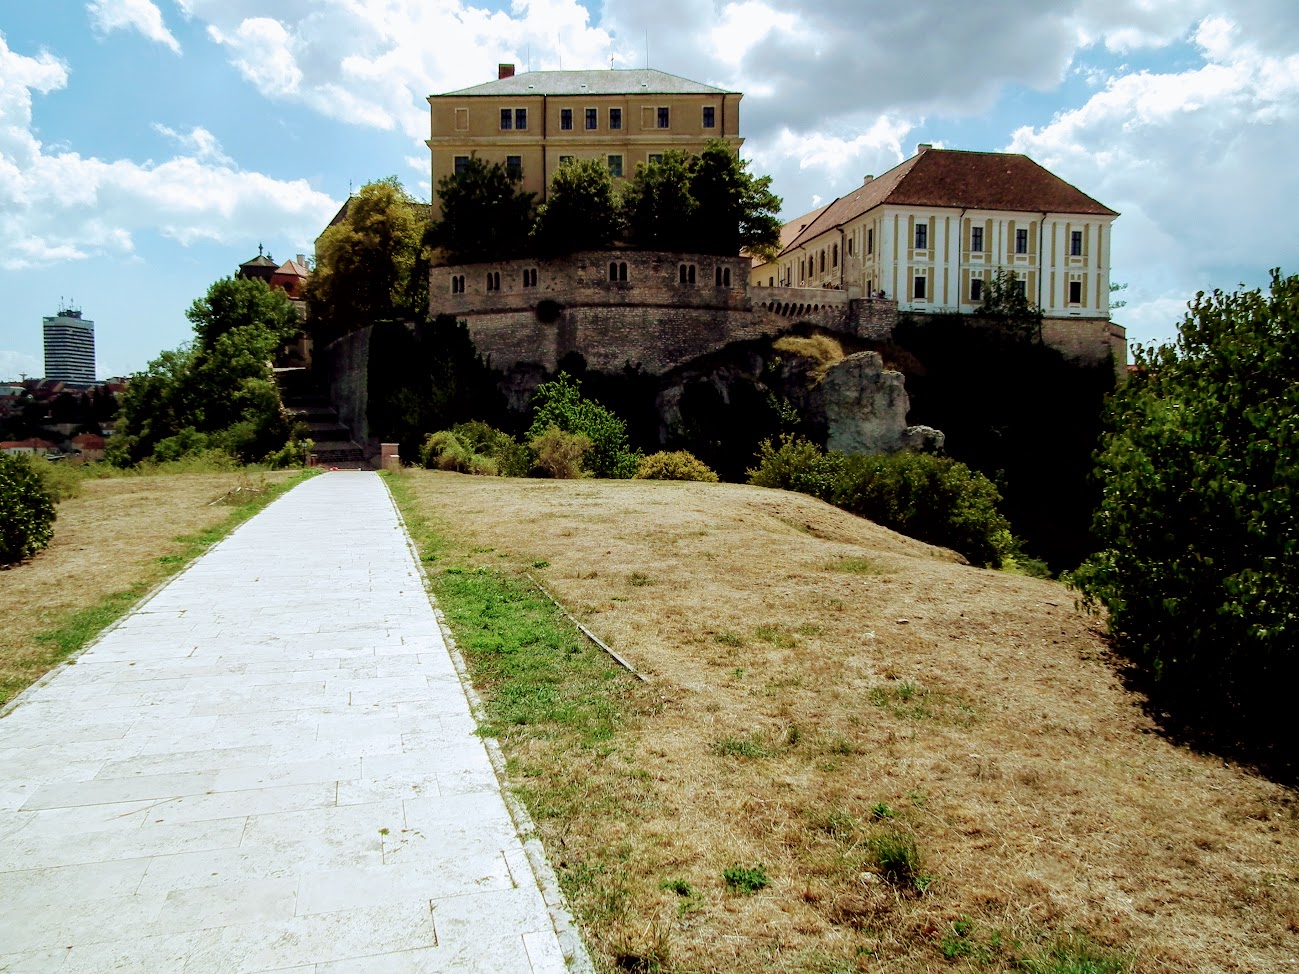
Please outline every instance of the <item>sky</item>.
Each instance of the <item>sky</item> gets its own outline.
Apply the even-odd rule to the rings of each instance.
[[[916,145],[1025,153],[1121,214],[1113,229],[1112,280],[1128,284],[1115,317],[1133,342],[1169,341],[1196,291],[1266,286],[1272,267],[1299,274],[1299,8],[1290,0],[1051,0],[1047,3],[847,0],[515,0],[509,3],[432,0],[47,0],[0,9],[0,380],[42,374],[41,318],[73,305],[95,322],[99,376],[128,375],[192,336],[184,311],[214,283],[264,247],[277,261],[312,252],[313,242],[353,187],[394,174],[419,198],[430,197],[426,96],[493,80],[499,61],[535,70],[648,66],[744,94],[739,123],[751,172],[771,175],[787,220],[829,201],[913,155]]]

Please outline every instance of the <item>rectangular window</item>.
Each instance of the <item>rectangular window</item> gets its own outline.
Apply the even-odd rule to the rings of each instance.
[[[715,108],[712,106],[705,106],[703,109],[703,128],[708,129],[715,128]]]
[[[1071,281],[1069,284],[1069,304],[1082,304],[1082,281]]]
[[[1015,232],[1015,254],[1024,254],[1028,253],[1028,229],[1017,229]]]
[[[622,126],[622,108],[609,108],[609,130],[621,130]]]
[[[514,126],[516,130],[522,131],[527,129],[527,108],[517,108],[514,113]]]
[[[873,254],[873,243],[874,237],[873,228],[867,228],[866,249],[866,254]]]
[[[846,246],[847,248],[846,253],[849,257],[853,256],[854,250],[854,244],[855,234],[848,236]]]
[[[657,110],[657,127],[661,129],[666,129],[670,127],[670,111],[668,107],[659,107]]]
[[[595,130],[598,126],[598,110],[595,108],[587,108],[585,111],[585,130]]]
[[[917,300],[925,300],[926,296],[927,278],[924,276],[916,276],[914,279],[914,298]]]
[[[506,170],[511,176],[518,177],[522,176],[521,156],[515,155],[509,155],[506,160]]]
[[[650,164],[661,164],[663,161],[663,154],[659,153],[652,153],[647,155],[647,159]]]
[[[502,131],[507,131],[513,129],[513,109],[504,108],[500,110],[500,127]]]
[[[928,227],[927,223],[920,223],[915,226],[915,240],[914,247],[918,250],[923,250],[927,249],[927,239]]]
[[[1015,283],[1016,289],[1019,296],[1026,296],[1026,287],[1027,283],[1025,279],[1018,279]]]
[[[826,252],[823,248],[819,253],[819,257],[820,273],[824,274],[826,269]]]
[[[574,157],[571,155],[559,155],[559,164],[564,165],[572,162]]]
[[[1083,235],[1082,231],[1071,231],[1071,241],[1070,252],[1071,256],[1082,256],[1083,252]]]
[[[608,166],[611,177],[620,178],[623,176],[623,155],[608,155]]]
[[[565,108],[560,110],[560,126],[561,130],[568,131],[573,129],[573,110]]]
[[[983,295],[983,280],[979,278],[973,278],[970,283],[970,300],[974,303],[981,303]]]
[[[455,111],[455,129],[458,131],[467,131],[469,127],[469,114],[467,108],[457,108]]]
[[[470,156],[454,156],[454,171],[456,175],[461,175],[467,170]]]
[[[971,252],[980,253],[984,251],[984,242],[983,238],[984,230],[982,227],[972,227],[970,233],[970,248]]]

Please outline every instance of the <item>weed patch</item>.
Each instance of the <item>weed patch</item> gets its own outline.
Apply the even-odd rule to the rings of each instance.
[[[769,884],[770,880],[763,865],[748,867],[737,864],[733,864],[723,870],[723,879],[727,887],[742,893],[752,893],[764,888]]]
[[[869,845],[875,865],[884,879],[899,889],[920,893],[928,889],[933,879],[924,872],[923,859],[914,836],[898,828],[888,828],[871,838]]]

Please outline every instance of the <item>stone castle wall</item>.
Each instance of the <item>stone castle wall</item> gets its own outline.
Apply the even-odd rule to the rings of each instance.
[[[432,314],[446,313],[465,321],[476,345],[495,367],[507,370],[528,366],[551,372],[565,355],[579,352],[593,369],[617,372],[629,363],[659,375],[734,342],[778,335],[801,323],[870,341],[888,341],[897,322],[895,300],[850,298],[844,290],[751,286],[748,259],[656,252],[600,251],[547,260],[528,259],[431,268],[430,303]],[[1088,363],[1113,359],[1120,374],[1127,363],[1123,328],[1101,318],[1057,318],[1044,321],[1043,340],[1069,357]]]

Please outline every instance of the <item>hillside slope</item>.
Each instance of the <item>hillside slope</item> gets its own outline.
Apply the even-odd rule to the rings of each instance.
[[[513,772],[597,955],[629,969],[695,971],[1001,970],[1074,933],[1135,958],[1138,972],[1291,970],[1299,951],[1299,813],[1292,793],[1213,757],[1194,754],[1164,741],[1120,682],[1095,622],[1075,612],[1072,595],[1057,583],[984,570],[803,496],[736,485],[491,479],[417,471],[402,478],[421,508],[455,544],[452,559],[505,572],[528,571],[650,680],[624,689],[622,724],[606,748],[576,750],[525,728],[504,741]],[[917,883],[891,881],[870,851],[882,836],[913,836],[922,859]],[[723,883],[724,868],[761,864],[771,882],[748,896]]]

